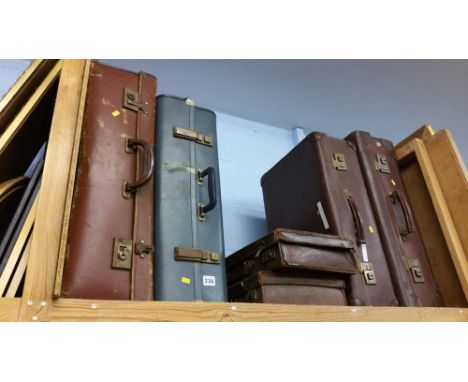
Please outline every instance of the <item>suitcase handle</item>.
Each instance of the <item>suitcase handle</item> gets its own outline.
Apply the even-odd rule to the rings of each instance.
[[[143,148],[144,167],[144,171],[142,176],[133,183],[125,181],[124,183],[123,196],[127,199],[131,197],[136,191],[139,188],[146,184],[151,178],[153,174],[154,168],[154,153],[152,145],[145,141],[140,139],[132,138],[126,138],[126,151],[129,153],[133,153],[138,146]]]
[[[354,201],[351,197],[347,197],[347,200],[351,210],[353,217],[353,219],[355,226],[356,235],[360,244],[365,244],[366,242],[364,234],[364,229],[362,219],[358,209]]]
[[[199,203],[199,219],[203,221],[205,218],[205,214],[210,211],[214,209],[217,203],[217,192],[215,176],[215,171],[213,167],[209,167],[204,170],[198,172],[198,181],[202,183],[202,179],[206,176],[208,177],[208,184],[209,202],[206,206],[202,203]]]
[[[406,236],[410,233],[414,232],[411,216],[410,208],[405,198],[401,196],[401,192],[399,189],[395,189],[394,191],[389,194],[390,200],[392,204],[397,204],[395,203],[399,202],[402,208],[406,226],[406,229],[402,230],[400,230],[400,235],[402,236]]]

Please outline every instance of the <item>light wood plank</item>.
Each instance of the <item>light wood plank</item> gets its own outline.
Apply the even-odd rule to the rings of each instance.
[[[32,236],[30,236],[27,242],[25,249],[24,249],[17,267],[14,274],[7,291],[4,297],[10,298],[14,298],[17,292],[24,275],[26,271],[27,265],[29,258],[30,251],[32,240]]]
[[[464,291],[465,297],[468,302],[468,262],[466,257],[456,229],[454,225],[453,221],[440,185],[433,168],[430,158],[423,141],[416,139],[409,144],[412,145],[425,180],[437,215],[448,247],[461,285]]]
[[[23,226],[16,242],[9,257],[5,267],[0,277],[0,296],[4,295],[8,283],[11,278],[15,268],[22,253],[27,244],[29,238],[34,224],[38,198],[36,197],[32,206],[26,218]]]
[[[54,302],[54,306],[51,312],[51,319],[55,321],[198,321],[283,321],[291,322],[302,321],[464,321],[468,321],[468,310],[455,308],[395,308],[315,306],[298,305],[231,303],[183,302],[168,302],[104,301],[99,301],[68,299],[59,299]]]
[[[27,118],[33,111],[51,86],[59,74],[62,63],[60,60],[48,74],[41,84],[38,87],[24,105],[19,112],[8,126],[0,137],[0,154],[21,128]]]
[[[65,200],[76,128],[81,106],[83,82],[88,80],[85,78],[86,60],[64,60],[61,73],[49,139],[41,185],[41,191],[39,197],[34,232],[20,313],[20,321],[36,321],[47,320],[49,308],[52,299],[64,213]]]
[[[17,298],[0,298],[0,322],[14,322],[18,320],[19,311],[20,309],[21,299]]]
[[[400,151],[403,147],[407,146],[408,143],[415,139],[419,139],[423,141],[423,142],[431,138],[435,133],[435,132],[432,126],[428,124],[425,124],[404,139],[394,147],[395,151]]]
[[[21,109],[38,85],[52,68],[58,60],[43,60],[39,59],[33,61],[17,80],[0,101],[0,135],[6,127],[6,126]]]
[[[77,122],[70,165],[64,212],[57,265],[56,278],[55,276],[53,296],[56,297],[60,297],[61,293],[63,272],[67,247],[68,233],[69,229],[70,219],[77,168],[84,114],[88,80],[91,67],[91,62],[88,60],[85,65],[83,78],[86,79],[82,83],[80,106],[78,111]]]
[[[466,255],[468,256],[468,173],[466,167],[455,142],[449,130],[442,130],[425,142],[425,147],[433,165],[434,171],[439,182],[455,227]]]

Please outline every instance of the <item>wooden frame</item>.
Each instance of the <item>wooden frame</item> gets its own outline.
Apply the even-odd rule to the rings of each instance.
[[[31,246],[24,290],[22,298],[0,298],[0,321],[207,321],[468,321],[468,309],[450,308],[424,308],[307,306],[296,305],[234,303],[180,302],[168,302],[102,301],[53,298],[61,242],[64,236],[63,227],[67,225],[69,203],[68,203],[74,171],[75,156],[83,113],[90,60],[64,60],[60,78],[41,187],[38,198],[36,217]]]

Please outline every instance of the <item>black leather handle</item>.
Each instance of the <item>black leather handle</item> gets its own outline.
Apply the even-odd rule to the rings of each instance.
[[[364,234],[364,228],[361,216],[357,207],[354,201],[351,197],[348,197],[347,200],[350,207],[351,212],[353,216],[353,219],[355,226],[356,235],[359,243],[361,244],[365,244],[366,242]]]
[[[391,193],[389,194],[390,198],[392,204],[396,204],[398,201],[401,206],[403,213],[405,221],[406,229],[400,230],[400,234],[401,236],[405,236],[409,234],[410,233],[414,232],[413,224],[411,218],[411,214],[409,205],[407,203],[406,199],[401,195],[401,191],[397,189],[396,189]]]
[[[206,176],[208,177],[208,187],[209,199],[209,203],[200,207],[201,212],[204,214],[214,209],[217,203],[217,192],[215,175],[215,171],[213,167],[209,167],[199,173],[200,180]]]
[[[143,152],[144,170],[142,176],[134,182],[124,182],[124,196],[127,197],[132,194],[139,188],[146,184],[151,178],[153,174],[154,168],[154,151],[152,145],[142,139],[128,138],[126,141],[126,148],[127,152],[131,152],[139,147],[143,148]]]

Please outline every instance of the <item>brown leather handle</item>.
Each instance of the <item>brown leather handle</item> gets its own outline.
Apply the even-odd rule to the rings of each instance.
[[[134,182],[124,182],[123,196],[127,198],[131,197],[136,191],[139,188],[146,184],[151,178],[153,174],[154,168],[154,151],[152,145],[145,141],[141,139],[131,138],[126,138],[126,151],[130,153],[135,151],[136,148],[140,147],[144,148],[143,149],[144,171],[141,177]]]
[[[358,240],[358,243],[363,244],[367,243],[366,242],[364,234],[364,228],[361,216],[357,207],[354,201],[351,197],[347,197],[347,200],[351,210],[352,216],[353,214],[353,219],[355,226],[356,235]]]
[[[405,236],[409,234],[410,233],[414,232],[413,224],[411,219],[411,215],[410,208],[405,198],[401,196],[401,192],[399,189],[395,189],[394,191],[389,194],[390,199],[392,204],[396,204],[398,201],[401,206],[403,213],[405,221],[406,229],[400,230],[400,234],[401,236]]]

